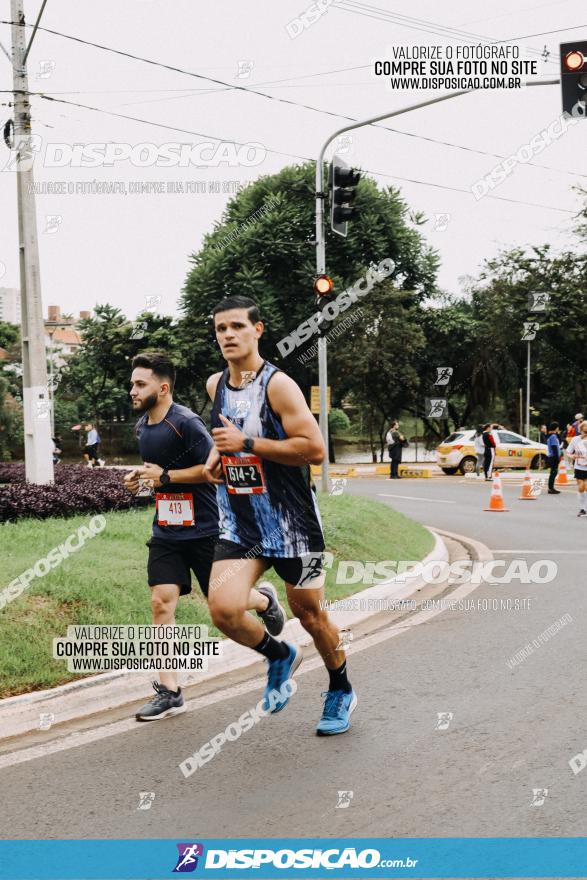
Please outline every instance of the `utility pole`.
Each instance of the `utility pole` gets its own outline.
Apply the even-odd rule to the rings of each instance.
[[[324,190],[324,159],[326,150],[332,141],[341,134],[425,107],[477,91],[477,89],[465,89],[419,102],[395,111],[388,112],[344,126],[333,132],[323,144],[316,161],[315,192],[316,268],[316,275],[326,274],[324,203],[326,196]],[[321,337],[318,342],[318,355],[320,402],[320,427],[326,448],[328,459],[321,465],[321,491],[328,491],[328,467],[329,463],[328,448],[327,379],[327,341]],[[559,79],[537,81],[529,81],[524,85],[533,86],[552,85],[561,83]]]
[[[42,484],[53,483],[54,477],[50,411],[40,278],[36,214],[32,167],[34,154],[33,148],[26,60],[45,2],[42,7],[30,42],[27,49],[23,0],[11,0],[11,18],[14,107],[14,147],[16,159],[22,324],[23,396],[26,478],[28,482]]]
[[[527,364],[526,387],[526,437],[530,440],[530,406],[531,364],[531,344],[529,340],[527,343]]]

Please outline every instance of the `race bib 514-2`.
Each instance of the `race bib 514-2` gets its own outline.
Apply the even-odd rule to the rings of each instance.
[[[231,494],[261,494],[266,491],[261,460],[257,455],[242,455],[240,456],[222,456],[221,459],[227,490]]]

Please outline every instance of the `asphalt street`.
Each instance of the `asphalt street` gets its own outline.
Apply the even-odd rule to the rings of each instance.
[[[297,692],[283,713],[263,719],[186,780],[177,765],[259,701],[261,678],[249,689],[169,719],[4,768],[0,773],[4,804],[2,838],[281,837],[582,836],[587,835],[587,816],[584,811],[587,772],[574,775],[568,760],[587,747],[586,640],[586,602],[587,518],[578,520],[576,494],[572,486],[557,497],[543,494],[535,502],[519,502],[520,482],[504,485],[508,513],[486,513],[489,485],[453,476],[426,480],[348,480],[344,492],[372,497],[427,525],[470,536],[488,545],[496,559],[552,560],[559,570],[551,583],[480,584],[467,598],[464,609],[446,610],[422,625],[406,626],[398,637],[353,642],[349,655],[350,675],[359,699],[351,731],[335,738],[317,738],[314,733],[328,679],[317,661],[311,659],[300,666]],[[543,641],[537,637],[566,614],[573,618],[558,632]],[[492,609],[494,599],[526,600],[519,609]],[[531,655],[512,665],[511,658],[535,638],[539,643]],[[154,794],[148,809],[138,809],[141,791]]]

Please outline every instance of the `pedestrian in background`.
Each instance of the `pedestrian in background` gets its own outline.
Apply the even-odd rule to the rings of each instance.
[[[486,481],[491,480],[495,456],[496,442],[491,430],[492,424],[488,423],[483,426],[482,436],[484,447],[484,452],[483,467]]]
[[[99,458],[99,450],[101,439],[97,430],[92,423],[87,423],[84,428],[87,434],[86,443],[84,451],[84,459],[87,461],[88,467],[94,467],[99,466],[103,463]]]
[[[567,450],[567,455],[574,461],[574,475],[577,482],[577,486],[579,495],[579,517],[587,516],[587,421],[582,421],[579,427],[579,435],[572,438]]]
[[[555,489],[555,482],[558,471],[561,455],[561,448],[559,439],[560,427],[558,422],[551,422],[548,428],[548,439],[547,443],[548,451],[548,463],[550,470],[548,482],[548,494],[560,494],[559,490]]]
[[[390,479],[400,479],[399,466],[401,462],[403,448],[409,444],[404,435],[399,432],[399,423],[397,420],[392,423],[386,438],[388,442],[388,449],[390,457]]]
[[[481,475],[481,470],[484,466],[485,446],[483,438],[483,426],[478,426],[475,433],[474,440],[474,446],[477,460],[476,464],[475,472],[478,479]]]

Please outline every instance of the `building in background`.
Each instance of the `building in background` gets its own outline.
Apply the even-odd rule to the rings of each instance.
[[[12,288],[0,287],[0,321],[21,325],[21,300],[19,288]]]
[[[80,311],[78,319],[71,315],[61,313],[60,305],[49,305],[48,310],[48,318],[44,321],[46,345],[55,366],[59,368],[63,366],[67,357],[75,353],[82,344],[82,337],[78,327],[79,322],[91,316],[91,311]]]

